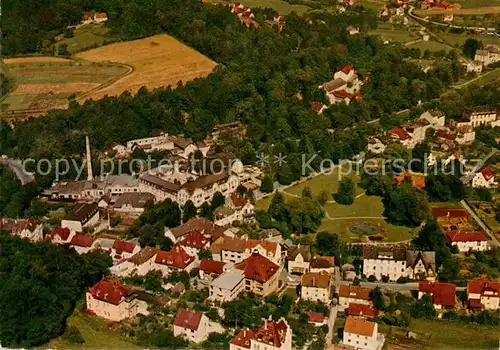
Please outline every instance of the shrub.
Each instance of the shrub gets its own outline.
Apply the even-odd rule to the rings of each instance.
[[[411,280],[408,277],[402,276],[401,277],[397,279],[397,283],[407,283]]]
[[[366,279],[370,282],[376,282],[377,280],[377,278],[373,275],[371,275]]]
[[[381,278],[382,282],[387,283],[389,280],[389,276],[387,275],[383,275]]]
[[[72,344],[81,344],[85,343],[85,340],[77,328],[73,326],[69,326],[67,329],[65,334],[63,338],[69,343]]]

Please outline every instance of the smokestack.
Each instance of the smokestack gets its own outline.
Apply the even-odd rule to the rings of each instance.
[[[90,143],[88,135],[86,137],[86,153],[87,171],[87,179],[88,181],[92,181],[93,180],[93,176],[91,158],[91,154]]]

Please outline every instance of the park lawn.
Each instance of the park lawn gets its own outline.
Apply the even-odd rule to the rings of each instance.
[[[79,27],[74,30],[74,37],[70,38],[66,38],[62,37],[58,42],[57,45],[63,44],[67,44],[67,51],[71,54],[107,44],[118,40],[118,38],[111,35],[109,33],[111,30],[107,28],[102,24],[94,24],[84,25]]]
[[[323,174],[315,176],[310,179],[288,188],[283,191],[294,195],[301,196],[302,194],[302,190],[308,186],[311,190],[314,196],[318,196],[321,192],[326,190],[329,195],[328,200],[332,200],[331,194],[337,192],[339,183],[339,178],[341,178],[342,174],[340,174],[340,168],[336,167],[331,170],[330,174]],[[353,180],[356,185],[360,178],[356,174],[352,174],[354,175],[348,176]],[[356,195],[363,193],[363,189],[358,186],[356,186]]]
[[[138,349],[139,347],[132,342],[128,341],[122,334],[109,328],[105,320],[97,317],[89,315],[81,311],[75,309],[74,313],[68,318],[67,323],[68,326],[72,326],[77,328],[85,340],[85,343],[81,345],[70,344],[61,337],[52,340],[47,346],[47,348],[67,348],[98,349]]]
[[[486,326],[467,323],[451,322],[443,320],[412,319],[409,329],[414,332],[428,334],[429,338],[426,348],[429,349],[498,349],[499,335],[498,327],[490,326]],[[387,334],[390,327],[381,323],[379,331]],[[396,331],[391,333],[399,333],[400,328],[395,327]]]
[[[444,50],[447,52],[451,50],[451,48],[447,45],[443,44],[433,41],[420,41],[422,42],[415,43],[407,46],[407,47],[412,48],[416,48],[420,49],[422,53],[427,50],[429,50],[433,52]]]
[[[452,46],[461,48],[465,42],[468,38],[472,38],[482,42],[484,45],[493,44],[500,45],[500,38],[494,36],[482,34],[474,35],[470,35],[465,33],[463,34],[443,33],[439,33],[438,36]]]
[[[272,200],[274,196],[274,194],[272,194],[267,197],[259,200],[256,203],[256,209],[259,210],[263,210],[267,211]],[[285,201],[295,198],[286,194],[288,193],[282,192],[280,192],[284,195]]]
[[[353,205],[343,205],[336,203],[326,203],[324,207],[328,213],[330,217],[373,217],[382,218],[383,206],[381,198],[376,196],[370,196],[364,195],[355,199]]]
[[[278,12],[279,14],[286,15],[294,11],[298,13],[298,14],[302,14],[306,12],[312,8],[304,5],[291,4],[283,0],[245,0],[243,4],[251,8],[271,8]],[[219,0],[208,0],[208,2],[214,3],[229,4],[231,1]]]
[[[472,80],[470,84],[483,85],[485,85],[497,82],[500,80],[500,68],[496,68],[495,70],[484,72],[482,74],[478,79]]]

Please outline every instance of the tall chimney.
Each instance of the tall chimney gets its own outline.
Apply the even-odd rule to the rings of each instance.
[[[92,181],[93,179],[92,165],[91,158],[91,154],[90,143],[88,135],[86,137],[86,153],[87,173],[87,181]]]

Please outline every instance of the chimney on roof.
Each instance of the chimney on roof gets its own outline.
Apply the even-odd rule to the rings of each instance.
[[[86,152],[87,172],[87,181],[92,181],[93,179],[92,165],[91,158],[91,154],[90,143],[88,135],[86,137]]]

